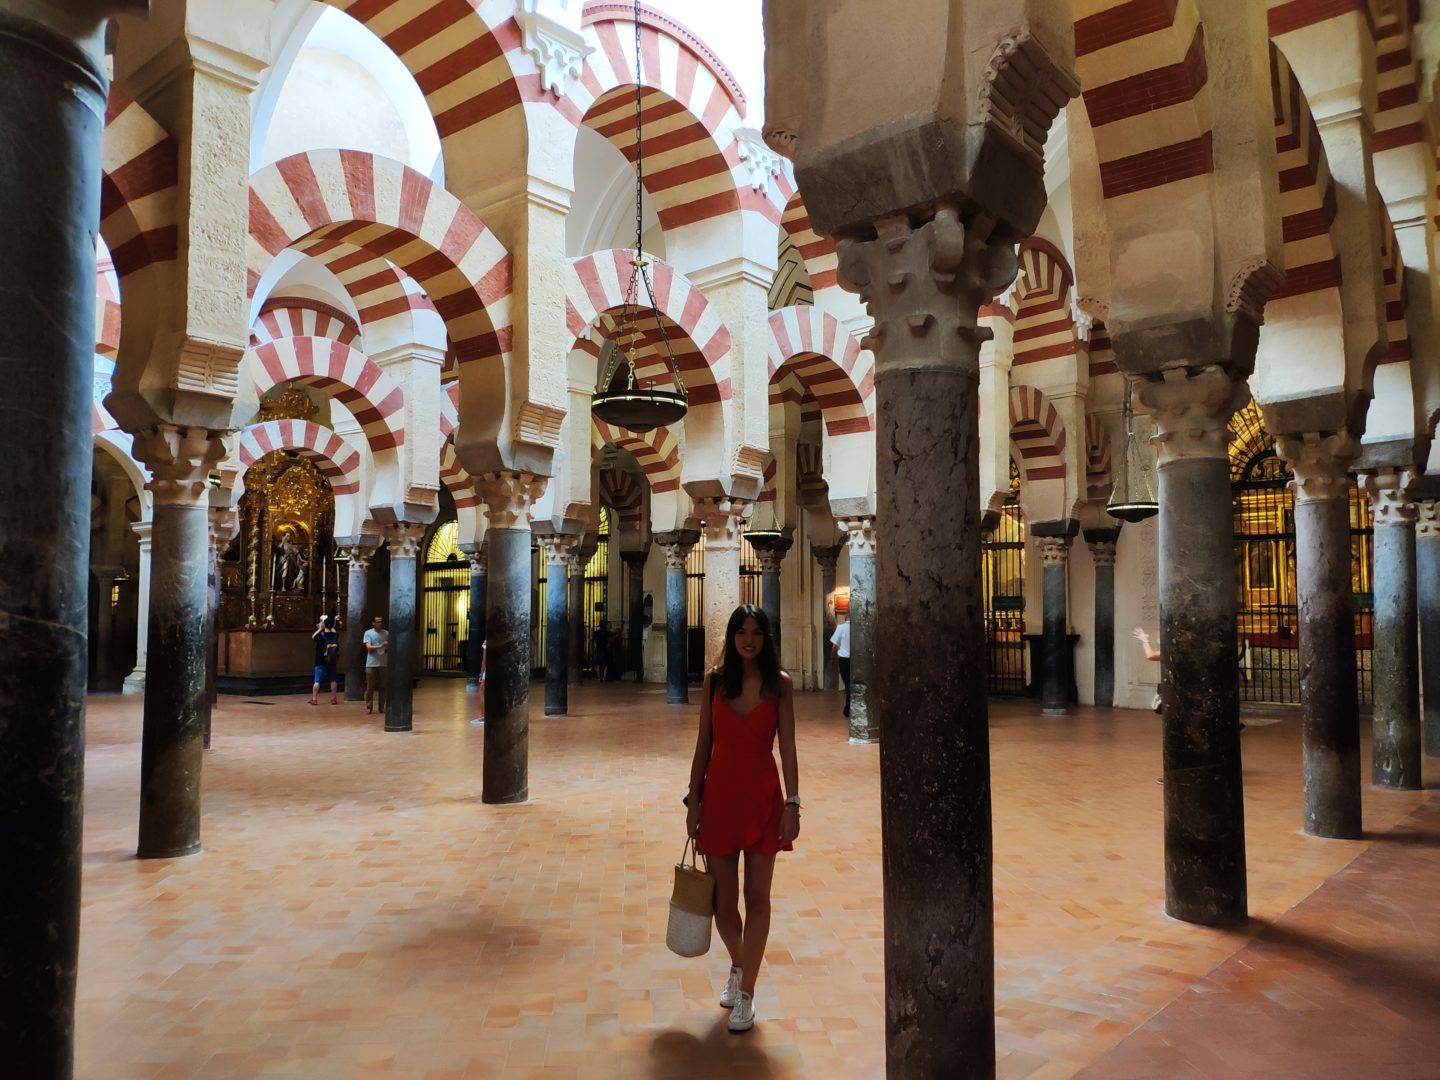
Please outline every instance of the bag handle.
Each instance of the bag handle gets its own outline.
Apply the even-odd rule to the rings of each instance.
[[[699,870],[698,859],[705,858],[704,873],[709,874],[708,857],[698,853],[698,846],[696,838],[687,836],[682,852],[682,857],[679,865],[683,868],[687,866],[686,859],[687,853],[690,857],[689,867]]]

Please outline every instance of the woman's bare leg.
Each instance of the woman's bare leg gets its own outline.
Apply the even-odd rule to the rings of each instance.
[[[708,857],[708,867],[716,881],[715,910],[715,925],[729,953],[734,966],[743,968],[743,925],[739,907],[739,853],[733,855]]]
[[[770,895],[776,856],[772,854],[745,852],[743,962],[738,963],[743,972],[741,989],[745,993],[753,995],[759,971],[766,947],[771,919]]]

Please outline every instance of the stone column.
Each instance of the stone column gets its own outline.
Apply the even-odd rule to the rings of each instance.
[[[0,434],[6,461],[0,472],[0,642],[6,661],[0,672],[0,704],[6,735],[0,770],[0,1057],[8,1076],[70,1077],[73,1060],[73,1018],[79,926],[90,509],[93,442],[90,424],[94,352],[95,232],[100,210],[101,144],[107,88],[102,66],[104,9],[96,4],[89,49],[28,18],[0,11],[0,220],[5,224],[0,260],[6,286],[0,297],[0,345],[5,381],[0,397]]]
[[[594,554],[594,548],[580,548],[570,572],[569,587],[570,591],[569,606],[570,627],[569,642],[570,649],[569,680],[572,685],[580,685],[583,681],[583,675],[586,659],[584,593],[585,571],[590,559]]]
[[[139,521],[130,526],[138,537],[137,616],[136,667],[124,680],[122,691],[126,695],[142,693],[145,687],[147,650],[149,622],[150,580],[152,541],[152,521]]]
[[[1372,676],[1374,689],[1372,783],[1380,787],[1420,790],[1422,769],[1415,527],[1419,511],[1413,499],[1414,473],[1389,470],[1365,474],[1361,481],[1372,505],[1374,530],[1372,571],[1374,655]]]
[[[546,657],[545,716],[565,715],[568,711],[569,661],[570,657],[568,600],[568,578],[577,560],[578,537],[550,534],[538,538],[545,551],[547,568]]]
[[[1359,839],[1361,835],[1361,777],[1353,599],[1350,569],[1349,467],[1358,449],[1358,441],[1348,434],[1308,434],[1277,437],[1277,453],[1291,465],[1294,475],[1298,620],[1297,631],[1301,680],[1304,829],[1308,834],[1328,838]]]
[[[531,506],[544,489],[545,479],[530,473],[508,470],[482,475],[475,484],[487,507],[489,558],[487,581],[487,677],[484,685],[485,733],[483,756],[482,800],[487,803],[519,803],[528,799],[528,719],[531,660],[531,531],[528,519]]]
[[[153,477],[147,485],[153,498],[151,587],[140,779],[139,858],[168,858],[192,854],[200,849],[200,811],[201,756],[206,715],[206,675],[210,550],[208,472],[225,455],[222,440],[207,430],[162,424],[135,437],[135,456],[147,465]]]
[[[821,570],[822,600],[822,619],[821,668],[822,672],[821,689],[833,692],[839,688],[839,678],[838,665],[833,657],[830,642],[837,625],[835,602],[837,563],[841,545],[812,545],[811,552]]]
[[[761,567],[761,607],[769,617],[778,657],[781,646],[781,569],[784,557],[793,544],[791,536],[761,533],[757,534],[747,533],[746,539],[754,550]]]
[[[364,644],[364,634],[369,628],[374,613],[366,611],[369,566],[378,545],[360,543],[342,549],[348,558],[347,571],[346,628],[344,646],[344,654],[346,658],[345,699],[349,701],[363,700],[365,693],[365,671],[367,656]]]
[[[1416,570],[1420,639],[1424,748],[1426,756],[1440,757],[1440,499],[1426,499],[1419,502],[1416,532]]]
[[[1115,642],[1114,571],[1118,530],[1096,530],[1086,530],[1084,536],[1091,555],[1094,571],[1094,702],[1097,707],[1112,708],[1114,703],[1114,650]]]
[[[238,514],[232,508],[212,506],[209,512],[209,557],[207,581],[206,659],[204,700],[202,705],[203,723],[203,749],[209,749],[211,745],[213,711],[217,700],[219,610],[221,601],[223,556],[239,526]]]
[[[486,628],[487,578],[488,549],[486,541],[482,540],[479,544],[463,544],[462,549],[466,552],[470,565],[467,651],[466,656],[467,688],[479,690]]]
[[[705,551],[704,625],[705,633],[706,671],[718,666],[724,654],[726,629],[731,615],[740,602],[740,538],[743,525],[753,511],[753,502],[720,496],[697,498],[693,510],[703,523]]]
[[[666,559],[666,667],[667,704],[688,705],[688,672],[687,565],[689,554],[700,537],[697,530],[677,530],[655,535],[654,540],[664,548]]]
[[[423,524],[400,521],[382,525],[382,534],[389,548],[389,592],[388,615],[389,645],[387,651],[387,688],[384,730],[388,732],[405,732],[413,729],[413,692],[418,646],[416,627],[419,551],[426,529]]]
[[[875,516],[837,518],[838,527],[848,535],[849,550],[850,626],[850,703],[849,740],[853,745],[878,742],[880,727],[877,715],[877,695],[871,692],[876,676],[874,643],[877,631],[876,600],[876,560],[878,537]]]
[[[1227,422],[1249,391],[1218,364],[1191,369],[1177,368],[1134,382],[1138,404],[1155,419],[1159,491],[1159,549],[1161,649],[1165,673],[1162,683],[1166,912],[1174,918],[1209,926],[1239,923],[1248,918],[1236,638],[1232,506],[1227,450]]]
[[[1070,537],[1052,535],[1035,537],[1043,568],[1043,631],[1040,670],[1042,712],[1047,715],[1068,715],[1068,694],[1070,658],[1068,654],[1067,567]]]
[[[621,556],[626,570],[627,598],[627,630],[626,665],[632,670],[637,683],[644,681],[643,662],[643,633],[644,629],[643,602],[643,574],[649,551],[622,551]]]

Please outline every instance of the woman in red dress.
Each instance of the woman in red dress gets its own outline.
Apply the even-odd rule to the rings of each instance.
[[[728,1029],[737,1032],[751,1030],[755,1020],[753,997],[770,927],[770,891],[777,852],[790,849],[799,832],[799,796],[791,678],[781,668],[767,615],[754,605],[741,605],[729,618],[722,664],[705,677],[697,743],[691,771],[687,826],[716,880],[715,925],[733,961],[720,1004],[732,1010]],[[773,755],[777,733],[788,798],[782,798],[780,778]],[[740,912],[739,863],[744,853],[744,919]]]

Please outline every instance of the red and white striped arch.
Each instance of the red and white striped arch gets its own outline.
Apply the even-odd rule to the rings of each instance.
[[[1194,0],[1073,0],[1077,71],[1084,87],[1083,98],[1095,136],[1103,195],[1108,200],[1213,172],[1211,108],[1203,31]]]
[[[819,405],[814,396],[801,380],[793,367],[788,367],[778,372],[769,383],[768,403],[771,408],[792,404],[799,407],[799,421],[802,428],[811,424],[819,424],[822,419],[822,413]]]
[[[379,352],[398,344],[416,342],[444,347],[447,332],[443,319],[419,283],[384,257],[360,258],[356,248],[341,244],[315,255],[338,279],[355,304],[368,351]]]
[[[288,157],[257,172],[250,181],[249,287],[252,293],[266,267],[278,253],[290,247],[324,261],[337,275],[385,259],[422,286],[445,323],[459,363],[504,358],[510,347],[511,256],[479,218],[447,191],[402,163],[361,151],[317,150]]]
[[[440,404],[439,427],[442,439],[450,438],[458,425],[459,391],[459,381],[451,381],[444,384]]]
[[[1426,139],[1425,106],[1421,91],[1421,67],[1415,49],[1412,20],[1412,4],[1400,0],[1389,0],[1382,8],[1376,24],[1377,80],[1377,109],[1372,147],[1375,154],[1423,143]]]
[[[174,138],[120,87],[112,84],[107,106],[102,144],[101,231],[121,281],[153,264],[175,260],[178,250],[178,150]]]
[[[795,191],[786,202],[781,220],[781,227],[794,243],[802,258],[813,290],[817,293],[832,287],[838,288],[838,255],[835,243],[830,239],[815,232],[799,191]]]
[[[266,300],[251,333],[251,346],[283,338],[296,337],[313,337],[330,339],[349,346],[356,346],[360,335],[359,324],[343,309],[308,297],[288,296],[275,296]]]
[[[768,354],[768,375],[772,384],[780,371],[792,371],[815,399],[823,416],[827,433],[832,436],[868,431],[873,429],[874,387],[873,355],[862,350],[857,340],[831,315],[807,304],[777,310],[769,316],[771,339]]]
[[[1100,417],[1094,413],[1086,416],[1086,477],[1087,489],[1091,492],[1101,489],[1108,489],[1112,483],[1112,458],[1110,438]]]
[[[657,429],[647,433],[639,434],[611,426],[597,417],[592,417],[592,450],[597,453],[607,445],[613,445],[626,450],[633,455],[644,473],[653,493],[660,494],[678,490],[680,486],[680,464],[677,439],[668,429]]]
[[[1026,385],[1011,386],[1009,397],[1010,423],[1010,437],[1020,456],[1023,475],[1027,481],[1064,480],[1066,473],[1064,458],[1067,437],[1063,420],[1058,412],[1039,389]]]
[[[631,471],[615,468],[600,469],[598,480],[600,502],[611,509],[622,524],[638,525],[643,517],[644,501],[644,492],[640,481]]]
[[[1306,99],[1297,78],[1283,54],[1273,43],[1269,44],[1275,131],[1286,274],[1284,283],[1272,301],[1338,288],[1341,282],[1341,266],[1333,235],[1336,212],[1336,195],[1323,144]]]
[[[641,5],[640,38],[645,184],[663,229],[676,229],[740,210],[743,202],[778,219],[778,211],[766,196],[754,192],[739,175],[741,150],[735,136],[745,111],[744,96],[732,74],[699,39],[670,16]],[[635,160],[634,88],[635,84],[635,28],[632,4],[590,2],[581,15],[587,40],[594,48],[561,108],[566,115],[608,139],[630,162]]]
[[[1382,258],[1387,335],[1387,349],[1379,362],[1390,363],[1411,360],[1412,354],[1407,315],[1407,299],[1403,260],[1388,210],[1382,220],[1384,246]]]
[[[452,440],[448,437],[442,442],[440,460],[440,480],[450,492],[457,510],[472,508],[480,505],[481,500],[470,475],[461,464],[455,452]]]
[[[360,490],[361,470],[361,455],[331,429],[311,422],[291,419],[280,419],[252,425],[242,430],[237,441],[237,451],[242,468],[247,468],[262,457],[277,450],[293,450],[313,461],[329,482],[334,496],[357,494]]]
[[[675,349],[676,356],[692,407],[716,404],[731,398],[731,334],[703,293],[669,263],[651,258],[649,269],[657,311],[687,336],[695,349]],[[571,260],[567,286],[566,325],[575,340],[581,339],[607,315],[624,311],[633,255],[631,249],[611,249]],[[659,336],[653,325],[641,325],[647,337],[644,361],[638,365],[637,378],[666,380],[669,374],[655,344]],[[642,285],[639,299],[642,307],[648,306]]]
[[[762,480],[761,491],[757,499],[758,503],[774,503],[777,498],[776,478],[778,470],[777,462],[773,454],[767,454],[765,464],[762,471]]]
[[[1109,332],[1104,322],[1097,321],[1092,328],[1090,337],[1088,353],[1088,371],[1092,379],[1102,375],[1117,374],[1119,370]]]
[[[1022,244],[1019,251],[1019,272],[1013,294],[1015,307],[1013,343],[1013,365],[1017,367],[1027,364],[1059,359],[1073,359],[1077,354],[1077,341],[1070,303],[1073,274],[1062,252],[1047,240],[1033,236]]]
[[[357,349],[340,341],[318,337],[298,336],[264,342],[249,351],[254,360],[247,365],[257,399],[281,383],[292,382],[319,389],[343,404],[360,424],[370,450],[378,454],[404,445],[404,391],[397,381]]]
[[[121,330],[121,306],[114,265],[105,250],[102,239],[97,246],[96,295],[96,337],[95,352],[113,361],[118,355]]]
[[[819,443],[802,441],[797,444],[797,483],[801,505],[806,506],[816,506],[821,504],[826,497],[828,486],[823,475],[823,449]]]

